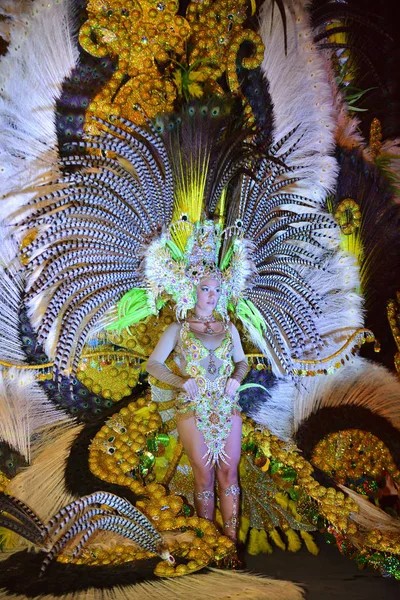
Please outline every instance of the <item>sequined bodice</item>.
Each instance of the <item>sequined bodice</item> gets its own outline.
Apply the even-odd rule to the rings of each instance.
[[[147,366],[150,374],[175,388],[176,423],[189,418],[194,418],[198,430],[202,433],[207,450],[203,457],[209,466],[225,462],[228,458],[225,447],[232,428],[232,418],[240,415],[238,392],[233,395],[229,393],[236,386],[227,383],[231,377],[235,378],[235,372],[239,367],[244,375],[247,365],[236,328],[229,324],[224,325],[219,333],[212,333],[191,330],[189,322],[181,324],[173,323],[164,334],[149,360]],[[181,373],[177,375],[175,367],[172,371],[164,363],[173,348],[173,359]],[[187,378],[195,380],[198,390],[192,383],[186,385]]]
[[[187,373],[190,377],[195,378],[200,388],[203,388],[207,380],[212,381],[220,380],[218,383],[224,388],[227,379],[234,369],[234,364],[232,358],[233,347],[232,336],[229,327],[225,328],[224,336],[221,342],[215,349],[206,347],[205,343],[190,330],[189,323],[185,322],[182,326],[180,333],[180,342],[176,349],[176,355],[177,361],[182,371]],[[215,336],[206,336],[202,335],[211,339]]]
[[[179,415],[195,415],[197,428],[203,433],[207,451],[203,458],[207,460],[205,464],[212,465],[221,461],[225,462],[228,457],[224,448],[228,436],[231,430],[231,422],[232,414],[239,411],[236,395],[233,399],[225,394],[225,389],[228,379],[234,370],[233,355],[233,344],[232,335],[229,327],[225,327],[225,332],[220,332],[224,336],[221,342],[214,348],[208,348],[190,329],[189,323],[185,322],[181,327],[179,343],[176,348],[177,352],[177,358],[181,359],[180,368],[186,372],[191,378],[195,379],[199,389],[199,394],[196,398],[192,398],[185,392],[179,392],[177,396]],[[215,346],[217,336],[211,335],[208,339],[211,345]]]

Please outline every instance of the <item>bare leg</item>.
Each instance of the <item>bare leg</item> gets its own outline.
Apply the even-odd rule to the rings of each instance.
[[[227,459],[228,465],[221,462],[217,469],[217,476],[219,488],[219,493],[221,513],[223,522],[223,530],[226,535],[236,542],[239,513],[240,497],[240,489],[238,483],[238,467],[240,459],[241,447],[242,419],[238,416],[232,416],[232,428],[225,446],[225,450],[230,459]]]
[[[194,478],[195,496],[195,504],[197,515],[212,521],[214,516],[214,469],[206,465],[203,457],[207,451],[207,447],[204,441],[203,434],[197,429],[194,417],[177,422],[178,433],[193,470]]]

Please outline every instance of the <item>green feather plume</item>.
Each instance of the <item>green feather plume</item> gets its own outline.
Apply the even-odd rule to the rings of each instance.
[[[255,328],[260,336],[262,337],[265,329],[265,324],[262,315],[251,301],[247,299],[241,299],[238,303],[236,309],[236,315],[238,316],[245,326],[251,326]]]
[[[133,288],[124,295],[118,304],[118,312],[119,318],[109,325],[108,324],[107,329],[120,330],[126,328],[143,320],[153,314],[157,314],[160,309],[167,303],[161,299],[157,299],[155,308],[150,301],[147,290],[142,288]]]

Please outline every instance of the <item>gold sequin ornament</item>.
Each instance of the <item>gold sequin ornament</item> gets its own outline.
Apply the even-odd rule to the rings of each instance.
[[[388,301],[387,310],[387,315],[392,334],[396,344],[398,352],[394,355],[394,361],[395,367],[398,373],[400,373],[400,292],[396,292],[396,300],[392,299]]]
[[[0,492],[6,491],[5,490],[10,480],[7,477],[0,469]]]
[[[347,198],[342,200],[338,206],[334,215],[336,220],[340,226],[341,230],[344,235],[351,235],[360,227],[361,223],[361,213],[359,205],[351,198]]]
[[[374,118],[371,123],[370,129],[370,133],[369,146],[372,157],[375,158],[380,154],[382,146],[382,130],[380,121],[376,118]]]
[[[138,2],[134,0],[89,0],[87,7],[88,19],[82,26],[79,33],[79,43],[90,54],[97,57],[107,56],[117,60],[116,69],[110,80],[95,97],[88,108],[85,129],[93,134],[98,132],[95,124],[89,117],[94,116],[111,122],[113,116],[120,116],[141,125],[145,123],[146,117],[152,119],[158,114],[172,111],[177,89],[170,79],[171,59],[178,60],[183,55],[190,30],[188,23],[183,17],[177,14],[180,3],[176,0],[165,2],[157,0],[142,0]]]
[[[216,560],[220,560],[225,557],[234,552],[235,548],[232,540],[220,534],[214,525],[207,520],[195,516],[191,517],[179,517],[180,521],[180,526],[185,528],[185,538],[192,533],[192,539],[189,541],[178,541],[173,548],[174,557],[181,557],[190,561],[186,564],[176,565],[172,567],[165,561],[158,564],[155,570],[155,574],[164,577],[182,576],[201,569]]]
[[[243,24],[247,18],[247,10],[249,3],[245,0],[205,0],[201,2],[193,2],[189,4],[186,16],[193,32],[190,38],[192,49],[189,55],[189,67],[201,64],[204,72],[205,65],[211,67],[208,78],[204,78],[201,82],[202,88],[224,96],[224,91],[216,81],[224,74],[231,92],[240,94],[240,86],[237,75],[236,67],[240,46],[246,42],[250,43],[253,51],[251,56],[243,58],[242,65],[248,69],[254,69],[261,64],[264,54],[264,46],[260,36],[256,32],[244,28]],[[244,107],[245,114],[251,115],[250,106],[245,102]]]
[[[118,402],[123,398],[130,395],[133,389],[138,383],[140,372],[140,363],[135,357],[126,352],[114,352],[111,347],[105,347],[94,352],[84,351],[78,367],[77,377],[89,390],[96,394],[113,402]]]
[[[312,464],[330,475],[338,483],[345,484],[347,479],[356,480],[368,475],[379,477],[386,471],[396,482],[400,482],[400,473],[388,449],[383,442],[370,432],[357,429],[348,429],[328,434],[314,448],[311,460]]]
[[[145,492],[143,481],[145,477],[143,471],[143,456],[149,466],[149,457],[147,453],[147,437],[160,429],[162,423],[161,418],[156,410],[156,405],[148,398],[142,397],[121,410],[110,418],[96,435],[89,448],[89,467],[92,473],[98,478],[108,482],[126,486],[138,495]]]
[[[378,529],[373,529],[367,533],[364,542],[365,546],[372,548],[375,551],[381,551],[389,553],[392,553],[396,555],[400,555],[400,531],[385,531]]]
[[[146,486],[146,497],[138,501],[136,505],[153,523],[160,532],[183,530],[187,532],[181,541],[178,535],[174,537],[169,548],[175,557],[183,557],[190,560],[188,565],[180,565],[173,567],[165,561],[160,562],[155,569],[155,574],[161,576],[177,576],[184,575],[202,568],[214,560],[225,556],[233,551],[233,542],[219,533],[214,524],[207,520],[194,516],[187,517],[183,513],[184,502],[181,496],[170,494],[165,486],[155,483]],[[187,535],[192,531],[192,539],[188,542]]]
[[[175,319],[174,311],[166,305],[157,316],[151,315],[132,328],[127,328],[117,332],[111,330],[107,332],[107,341],[127,349],[133,356],[143,359],[147,359],[164,331]]]
[[[73,545],[69,550],[68,546],[62,555],[57,556],[57,561],[63,563],[84,564],[90,566],[120,565],[129,562],[144,560],[155,556],[154,554],[145,551],[128,541],[115,534],[108,532],[96,532],[91,538],[89,542],[83,549],[78,558],[72,558]]]
[[[300,491],[314,501],[321,515],[339,531],[349,534],[357,532],[357,526],[348,520],[352,512],[359,513],[358,505],[349,497],[345,497],[343,493],[332,488],[326,488],[318,483],[313,476],[313,467],[297,451],[294,447],[286,447],[285,443],[266,430],[256,431],[249,435],[247,442],[260,447],[266,443],[274,460],[282,464],[272,475],[272,479],[276,480],[278,488],[288,489],[293,485],[292,481],[287,482],[282,474],[282,468],[287,467],[294,469],[296,473],[296,485]],[[297,509],[301,516],[301,511],[298,505]]]

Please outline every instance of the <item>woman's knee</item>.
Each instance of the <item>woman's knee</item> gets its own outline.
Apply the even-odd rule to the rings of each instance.
[[[238,464],[236,463],[227,465],[225,464],[217,467],[217,477],[219,485],[221,489],[225,489],[234,483],[236,483],[238,479]]]
[[[201,463],[192,463],[193,475],[194,473],[195,486],[197,490],[209,490],[213,489],[214,485],[214,469]]]

